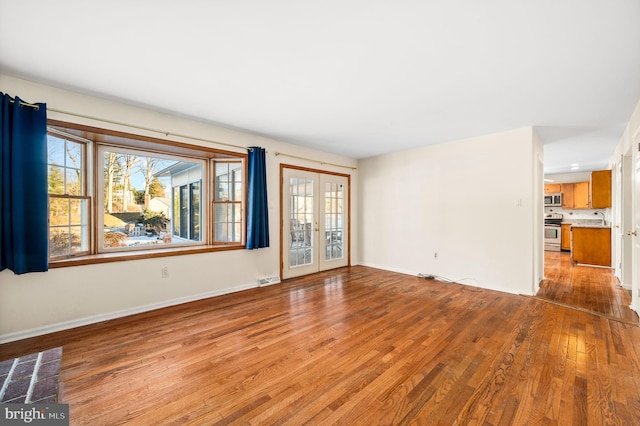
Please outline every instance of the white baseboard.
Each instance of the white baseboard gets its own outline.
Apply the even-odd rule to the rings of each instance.
[[[473,279],[474,283],[467,282],[470,278],[460,279],[460,282],[458,284],[490,290],[513,294],[533,295],[515,291],[512,289],[499,286],[491,285],[487,285],[481,284]],[[363,266],[395,272],[410,275],[416,276],[420,273],[430,273],[430,271],[423,271],[415,272],[406,270],[368,263],[359,263]]]
[[[263,287],[279,284],[282,282],[280,280],[276,280],[278,281],[274,281],[265,283],[261,283],[260,282],[259,287]]]
[[[424,271],[411,271],[403,269],[389,267],[387,266],[368,263],[360,263],[361,266],[384,270],[403,274],[417,276],[419,273]]]
[[[97,315],[43,326],[11,333],[0,335],[0,344],[6,343],[39,336],[65,330],[115,319],[177,305],[204,299],[223,295],[258,287],[256,282],[251,284],[243,285],[179,298],[141,306],[114,312]]]

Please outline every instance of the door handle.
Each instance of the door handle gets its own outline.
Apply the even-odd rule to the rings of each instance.
[[[632,236],[637,236],[637,231],[633,230],[635,231],[631,231],[627,232],[627,235]]]

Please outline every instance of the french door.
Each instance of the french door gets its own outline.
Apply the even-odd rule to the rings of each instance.
[[[337,175],[286,167],[282,166],[282,275],[284,279],[349,265],[348,253],[349,187],[349,180],[347,175]]]

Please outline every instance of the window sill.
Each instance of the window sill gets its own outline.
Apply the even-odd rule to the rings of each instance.
[[[212,245],[196,247],[188,247],[169,249],[143,250],[112,253],[106,253],[80,256],[63,259],[50,260],[49,264],[49,269],[76,266],[136,260],[186,255],[207,253],[220,251],[224,251],[245,249],[245,245],[233,244],[235,245]]]

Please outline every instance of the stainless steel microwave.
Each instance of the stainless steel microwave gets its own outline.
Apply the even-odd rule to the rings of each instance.
[[[555,194],[545,194],[544,197],[544,206],[547,207],[561,207],[562,205],[562,195],[561,193],[557,193]]]

